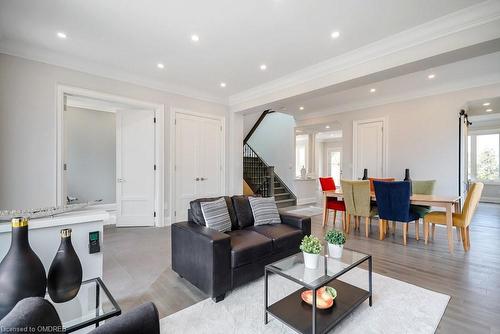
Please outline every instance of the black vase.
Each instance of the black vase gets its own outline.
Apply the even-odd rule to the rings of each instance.
[[[80,288],[82,281],[82,268],[81,263],[75,251],[71,242],[71,229],[61,229],[61,242],[58,250],[51,264],[48,275],[48,292],[51,300],[57,303],[60,303],[68,301],[74,298],[77,294]]]
[[[410,171],[409,169],[405,169],[405,174],[404,181],[411,181],[410,175]]]
[[[365,168],[363,171],[363,175],[362,180],[368,180],[368,170]]]
[[[15,306],[18,301],[28,297],[45,297],[47,282],[46,273],[42,263],[38,257],[31,248],[28,239],[28,219],[24,218],[14,218],[12,221],[12,232],[10,249],[4,258],[0,263],[0,320]]]

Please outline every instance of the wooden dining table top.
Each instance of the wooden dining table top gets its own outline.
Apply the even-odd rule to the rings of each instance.
[[[433,204],[442,203],[455,203],[460,200],[460,196],[449,196],[433,195],[415,194],[410,197],[410,201],[413,203],[435,203]],[[338,189],[330,191],[323,191],[325,197],[342,197],[343,193],[342,194],[342,189]],[[371,198],[376,199],[375,193],[371,191]]]

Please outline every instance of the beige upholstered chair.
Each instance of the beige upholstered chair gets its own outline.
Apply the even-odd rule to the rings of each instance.
[[[480,199],[484,185],[478,182],[479,183],[473,183],[467,195],[462,212],[460,213],[453,213],[453,226],[460,230],[460,234],[465,252],[470,249],[470,239],[469,226]],[[425,215],[424,220],[424,236],[425,242],[427,245],[429,233],[429,224],[432,224],[432,237],[434,237],[435,229],[435,224],[439,224],[446,225],[446,216],[445,212],[440,212],[434,211]]]
[[[346,213],[347,217],[344,229],[346,233],[350,233],[350,215],[355,216],[355,229],[359,227],[360,223],[359,221],[362,216],[365,220],[365,236],[368,237],[371,218],[377,214],[376,209],[372,209],[371,204],[370,187],[370,183],[368,180],[364,181],[359,181],[341,180],[341,183],[344,201],[346,208]]]

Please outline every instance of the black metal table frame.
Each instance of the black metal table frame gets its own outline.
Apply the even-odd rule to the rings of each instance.
[[[94,325],[98,327],[100,322],[119,315],[121,314],[121,309],[101,279],[97,277],[82,282],[82,285],[92,282],[96,282],[96,317],[92,319],[87,320],[72,326],[65,328],[65,333],[70,333],[89,326]],[[98,307],[100,302],[100,289],[102,289],[109,299],[115,310],[115,311],[102,315],[99,315]]]
[[[274,316],[269,310],[268,299],[268,273],[271,272],[290,280],[308,289],[312,290],[313,294],[312,309],[312,333],[316,334],[316,315],[317,311],[316,302],[317,297],[316,295],[316,291],[354,268],[358,266],[364,262],[368,261],[368,266],[369,294],[368,296],[370,308],[372,305],[372,255],[367,255],[363,258],[350,265],[328,279],[319,286],[310,285],[291,276],[283,273],[281,270],[274,268],[272,263],[265,266],[265,277],[264,298],[265,302],[264,323],[268,325],[268,315],[269,313]],[[324,260],[324,274],[327,275],[327,268],[326,263],[329,257],[325,256],[322,256]],[[334,326],[327,328],[325,332],[329,330]],[[283,320],[278,318],[280,321],[284,322]],[[296,254],[291,256],[297,256]],[[280,260],[279,262],[284,260]]]

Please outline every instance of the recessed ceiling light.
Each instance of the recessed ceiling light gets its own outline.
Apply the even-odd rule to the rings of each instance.
[[[487,102],[483,103],[483,106],[490,106],[491,103],[490,102]]]
[[[330,126],[328,125],[325,126],[326,129],[330,129]]]
[[[226,83],[225,82],[221,82],[220,85],[220,87],[225,88],[226,87]]]
[[[194,42],[198,42],[199,40],[199,36],[195,34],[191,35],[191,40]]]
[[[260,67],[261,70],[264,71],[267,69],[267,65],[263,64],[261,64]]]
[[[426,77],[428,77],[428,79],[434,79],[435,78],[435,74],[430,74]]]
[[[57,32],[57,37],[61,39],[66,39],[67,37],[67,35],[63,32]]]
[[[340,32],[338,31],[333,31],[331,34],[331,38],[333,39],[337,39],[340,35]]]
[[[370,93],[372,93],[376,92],[376,88],[371,88],[370,91]]]
[[[158,63],[157,66],[159,69],[164,69],[164,67],[165,67],[163,63]]]
[[[487,112],[492,112],[493,111],[490,107],[489,109],[484,110]]]
[[[301,111],[305,109],[302,105],[301,107],[300,105],[299,110],[301,110]]]

